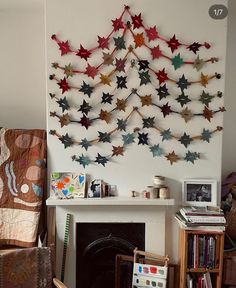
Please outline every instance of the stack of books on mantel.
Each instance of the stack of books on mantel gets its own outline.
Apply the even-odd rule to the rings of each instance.
[[[184,207],[182,208],[176,213],[175,218],[178,222],[181,228],[188,230],[200,230],[221,231],[225,231],[226,221],[223,211],[217,207],[208,206],[206,207],[194,207],[190,206],[188,207]]]

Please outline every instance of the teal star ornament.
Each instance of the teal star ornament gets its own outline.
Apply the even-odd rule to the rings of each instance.
[[[88,148],[88,147],[92,146],[90,142],[85,138],[81,140],[80,145],[81,145],[83,149],[84,147],[87,152]]]
[[[185,156],[184,159],[186,162],[192,162],[190,163],[195,164],[195,161],[200,158],[200,154],[196,152],[192,152],[188,151]]]
[[[210,141],[211,136],[212,138],[212,134],[207,128],[207,130],[204,128],[201,135],[201,139],[204,141],[208,142],[209,144]]]
[[[125,135],[122,135],[122,139],[125,146],[126,145],[136,142],[134,141],[135,137],[134,133],[129,133]]]
[[[88,156],[84,156],[83,154],[80,156],[79,157],[76,161],[80,163],[83,167],[84,168],[90,164],[91,162],[90,158]]]
[[[167,140],[173,139],[171,138],[173,137],[171,133],[170,128],[166,130],[164,130],[160,133],[162,137],[162,141]]]
[[[151,152],[153,155],[153,157],[161,156],[163,153],[162,147],[161,149],[158,143],[156,146],[156,144],[150,147],[149,148]]]
[[[180,52],[179,54],[175,56],[171,59],[172,63],[172,66],[173,64],[175,70],[176,70],[182,66],[183,65],[184,65],[183,57],[182,59],[180,56]]]

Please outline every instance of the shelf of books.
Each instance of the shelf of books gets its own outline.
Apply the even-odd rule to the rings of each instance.
[[[210,215],[207,214],[203,215],[198,215],[194,214],[192,218],[187,219],[185,213],[191,213],[190,210],[187,212],[181,209],[176,215],[175,217],[178,222],[180,227],[179,240],[180,275],[180,288],[220,288],[221,286],[223,262],[224,242],[224,236],[225,220],[221,211]],[[200,214],[199,210],[197,214]],[[192,217],[189,214],[188,217]],[[213,217],[218,219],[211,218]],[[202,210],[201,214],[203,214]]]

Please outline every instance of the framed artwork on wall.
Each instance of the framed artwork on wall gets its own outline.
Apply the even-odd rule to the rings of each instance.
[[[182,185],[182,203],[183,205],[194,206],[216,206],[217,204],[217,180],[213,179],[184,179]]]

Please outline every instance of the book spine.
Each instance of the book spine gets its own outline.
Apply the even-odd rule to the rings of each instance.
[[[193,216],[195,217],[190,216],[185,218],[187,219],[186,220],[190,222],[199,223],[218,223],[223,224],[221,223],[225,224],[226,223],[226,219],[223,217],[218,217],[204,216],[206,217],[200,216]]]

